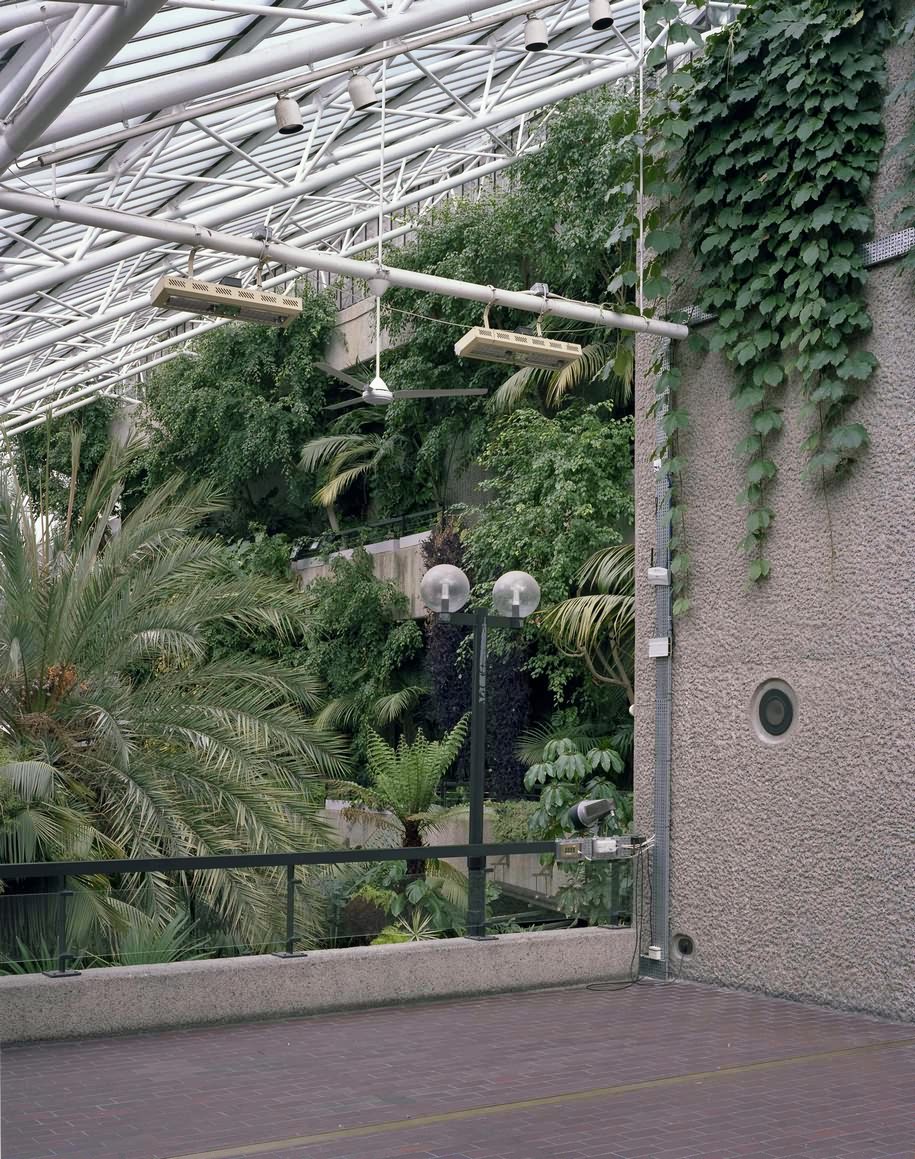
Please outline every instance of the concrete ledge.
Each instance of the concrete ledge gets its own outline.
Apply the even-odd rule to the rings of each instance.
[[[593,929],[503,935],[489,942],[454,939],[396,945],[310,952],[305,958],[284,960],[265,956],[87,970],[76,978],[52,979],[39,975],[0,977],[0,1042],[15,1042],[84,1037],[136,1031],[255,1020],[430,999],[577,984],[627,976],[635,943],[632,929]]]

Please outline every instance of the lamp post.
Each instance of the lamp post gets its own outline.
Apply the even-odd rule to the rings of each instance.
[[[472,628],[472,668],[469,826],[468,839],[469,844],[482,844],[484,836],[487,632],[490,627],[519,628],[540,604],[540,588],[532,576],[520,571],[509,572],[500,577],[493,586],[492,599],[494,614],[483,608],[461,613],[470,596],[470,582],[462,570],[452,565],[443,564],[432,567],[423,577],[420,587],[423,604],[444,621]],[[468,858],[468,913],[467,936],[476,939],[486,938],[485,887],[485,858]]]

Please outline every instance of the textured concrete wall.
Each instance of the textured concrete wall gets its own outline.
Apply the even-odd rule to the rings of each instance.
[[[426,569],[422,557],[421,544],[429,536],[427,531],[364,546],[366,551],[372,556],[374,574],[377,579],[392,582],[405,594],[409,602],[408,618],[423,618],[427,613],[420,596],[420,582]],[[303,588],[318,578],[331,574],[330,565],[321,559],[303,559],[293,564],[293,570]],[[348,558],[353,554],[352,548],[335,554]]]
[[[852,415],[869,429],[872,449],[849,481],[823,497],[801,478],[804,426],[793,389],[784,398],[786,424],[774,450],[780,468],[769,552],[773,577],[761,588],[748,592],[737,544],[743,534],[743,513],[734,498],[744,482],[733,448],[747,431],[729,399],[731,375],[720,357],[691,355],[682,343],[672,353],[684,373],[682,395],[692,426],[683,444],[693,608],[675,627],[673,693],[671,932],[692,935],[696,952],[683,963],[682,975],[904,1018],[915,1019],[915,705],[913,550],[915,439],[915,338],[912,276],[886,265],[871,272],[868,294],[875,329],[868,345],[881,364]],[[644,578],[654,537],[653,421],[642,419],[637,434],[637,808],[640,827],[649,828],[654,754],[654,674],[646,639],[654,633],[654,597]],[[750,700],[761,681],[785,679],[796,691],[798,710],[795,730],[781,746],[760,743],[750,725]],[[895,107],[887,112],[890,149],[912,113]],[[897,161],[886,158],[874,204],[892,188]],[[912,53],[895,50],[890,59],[894,79],[912,69]],[[641,379],[639,414],[653,398],[652,383]],[[892,229],[887,210],[878,207],[878,237]],[[642,375],[650,360],[647,343],[638,351]]]
[[[486,942],[457,939],[375,947],[310,952],[305,958],[283,960],[269,956],[89,970],[74,978],[52,979],[39,975],[0,977],[0,1042],[36,1041],[279,1017],[441,998],[578,984],[627,977],[632,960],[633,936],[629,929],[586,929],[504,935]]]

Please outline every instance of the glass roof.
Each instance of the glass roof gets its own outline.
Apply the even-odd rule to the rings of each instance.
[[[0,167],[0,268],[0,421],[8,434],[87,403],[99,393],[131,395],[145,368],[175,356],[190,335],[226,323],[151,309],[149,291],[163,272],[186,272],[189,247],[133,236],[126,230],[53,219],[49,207],[87,206],[212,228],[245,237],[266,224],[277,241],[357,255],[374,245],[379,203],[380,101],[356,112],[346,89],[356,68],[385,88],[384,178],[385,229],[398,210],[420,215],[456,190],[538,147],[530,116],[568,92],[607,83],[606,70],[632,74],[643,50],[640,0],[613,2],[613,26],[596,32],[591,26],[588,0],[278,0],[95,0],[77,5],[50,0],[13,4],[18,16],[0,20]],[[211,281],[232,272],[250,280],[254,262],[201,249],[195,253],[194,275]],[[279,135],[273,109],[279,92],[288,92],[301,107],[302,132]],[[545,51],[524,50],[526,16],[541,16],[550,32]],[[267,269],[279,288],[303,271]],[[709,18],[683,0],[683,19],[696,23]],[[40,211],[25,197],[48,199]]]

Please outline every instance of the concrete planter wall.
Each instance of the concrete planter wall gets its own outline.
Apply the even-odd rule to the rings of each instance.
[[[73,978],[53,979],[40,975],[0,977],[0,1042],[47,1040],[302,1015],[439,998],[581,984],[627,976],[632,960],[634,935],[630,929],[586,929],[542,933],[505,935],[487,942],[456,939],[387,946],[310,952],[306,957],[286,960],[263,956],[151,966],[135,966],[88,970]]]

